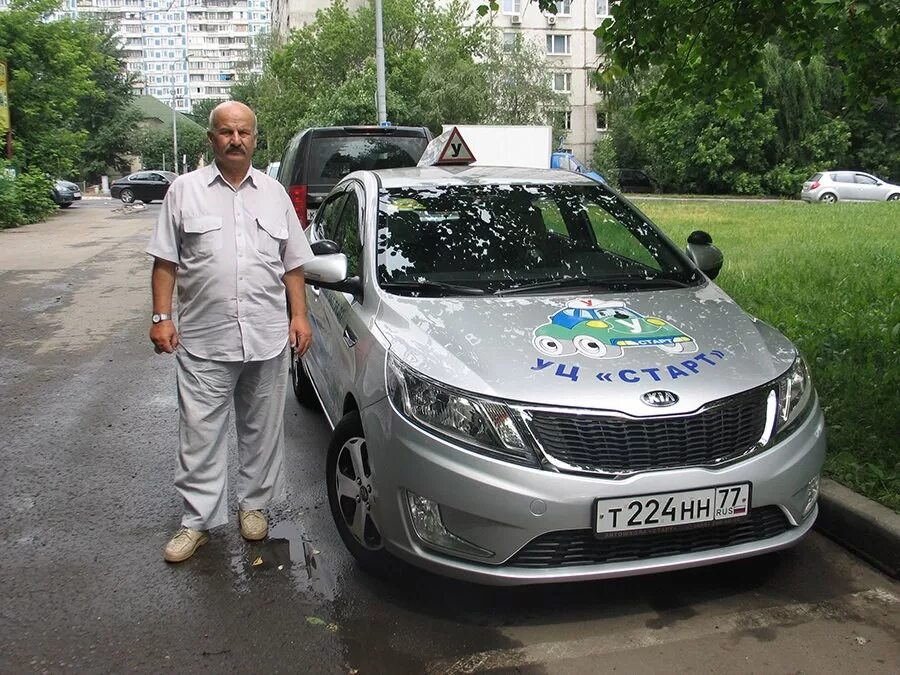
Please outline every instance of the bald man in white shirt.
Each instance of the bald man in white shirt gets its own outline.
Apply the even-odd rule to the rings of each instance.
[[[158,353],[176,354],[179,410],[179,444],[175,483],[185,506],[180,528],[163,550],[167,562],[187,561],[208,539],[208,530],[227,523],[227,427],[232,403],[235,411],[239,465],[236,489],[240,532],[247,541],[266,538],[269,525],[262,511],[282,491],[283,417],[288,376],[288,348],[304,353],[311,345],[312,331],[307,317],[302,266],[314,256],[288,196],[279,182],[251,167],[257,134],[256,117],[250,108],[233,100],[218,105],[210,115],[208,136],[216,162],[178,178],[169,189],[146,252],[155,258],[152,273],[153,314],[150,337]],[[172,317],[173,292],[178,289],[178,325]]]

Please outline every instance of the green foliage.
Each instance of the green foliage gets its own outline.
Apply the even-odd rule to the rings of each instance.
[[[900,468],[895,445],[900,435],[900,417],[890,411],[900,410],[900,251],[896,237],[897,205],[893,203],[840,203],[830,207],[793,202],[778,204],[642,200],[639,205],[675,242],[683,242],[693,229],[707,229],[725,254],[725,264],[716,282],[750,313],[775,326],[797,344],[809,364],[826,418],[829,450],[825,468],[832,478],[896,510],[900,510]]]
[[[45,175],[35,170],[20,174],[14,178],[6,171],[11,167],[7,162],[0,162],[0,228],[7,228],[41,221],[57,208],[51,197],[52,183]]]
[[[121,152],[130,127],[128,104],[132,96],[130,82],[123,74],[123,66],[113,31],[94,22],[82,20],[45,20],[59,5],[58,0],[13,0],[8,11],[0,12],[0,58],[7,61],[9,76],[9,91],[15,165],[21,168],[35,168],[53,175],[94,177],[108,165],[122,164]]]
[[[619,167],[612,138],[610,135],[603,135],[595,144],[591,163],[593,168],[604,176],[609,183],[618,189],[618,175],[611,172],[611,170]]]
[[[174,147],[171,125],[145,127],[139,131],[133,144],[135,153],[140,156],[143,167],[150,169],[162,169],[165,164],[166,170],[173,170],[173,159]],[[178,146],[179,157],[178,162],[180,171],[192,170],[197,167],[200,157],[204,155],[208,148],[206,132],[194,125],[182,123],[177,124]],[[187,167],[181,167],[183,155],[187,157]]]
[[[491,96],[486,98],[487,109],[483,121],[490,124],[523,125],[554,123],[554,139],[561,138],[564,131],[553,112],[564,111],[568,106],[568,96],[553,91],[544,54],[534,43],[525,39],[518,33],[513,44],[505,47],[499,41],[499,32],[492,34],[487,44],[485,55],[491,67],[486,70],[487,91],[491,92]]]
[[[444,123],[546,123],[548,109],[562,104],[551,88],[541,55],[523,43],[510,55],[497,46],[497,34],[482,23],[469,24],[469,4],[461,0],[446,4],[428,0],[385,0],[383,8],[387,107],[389,120],[396,125],[424,125],[438,132]],[[277,160],[290,137],[307,126],[377,123],[376,81],[373,8],[367,4],[352,13],[341,0],[318,12],[315,21],[292,32],[283,43],[267,54],[263,76],[248,89],[248,103],[257,111],[261,129],[266,132],[269,157]]]

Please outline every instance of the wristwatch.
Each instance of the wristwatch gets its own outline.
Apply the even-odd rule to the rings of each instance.
[[[163,321],[171,320],[171,315],[166,313],[154,313],[151,318],[152,324],[157,324]]]

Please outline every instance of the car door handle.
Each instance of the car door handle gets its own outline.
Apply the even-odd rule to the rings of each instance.
[[[347,327],[344,328],[343,335],[343,339],[347,347],[350,348],[354,347],[357,342],[357,338],[354,332]]]

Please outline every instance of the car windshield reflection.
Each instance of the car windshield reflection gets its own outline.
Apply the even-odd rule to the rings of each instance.
[[[543,288],[557,284],[571,287],[580,283],[588,288],[666,288],[699,282],[700,278],[678,250],[636,211],[603,186],[539,184],[535,185],[432,186],[413,188],[389,188],[381,192],[376,254],[379,285],[390,292],[401,294],[435,294],[443,283],[443,294],[453,293],[452,284],[494,293]]]

